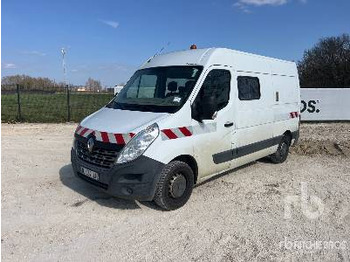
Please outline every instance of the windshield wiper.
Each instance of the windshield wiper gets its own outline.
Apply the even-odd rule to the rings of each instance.
[[[134,111],[153,112],[173,112],[176,108],[176,106],[155,105],[137,104],[118,103],[114,101],[111,102],[111,103],[106,106],[106,107],[115,109],[128,110]]]

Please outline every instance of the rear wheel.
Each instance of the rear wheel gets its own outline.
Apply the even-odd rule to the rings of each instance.
[[[291,140],[290,136],[286,135],[284,135],[281,140],[278,146],[278,148],[276,152],[270,156],[271,161],[276,164],[285,162],[288,156],[290,144],[291,144]]]
[[[162,171],[160,177],[157,187],[154,199],[155,203],[162,208],[166,210],[173,210],[181,207],[187,202],[191,195],[194,183],[194,175],[192,169],[186,163],[179,161],[174,161],[166,165]]]

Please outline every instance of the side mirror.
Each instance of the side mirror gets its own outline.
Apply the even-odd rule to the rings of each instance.
[[[199,101],[196,99],[192,105],[191,108],[191,117],[199,122],[202,122],[203,118],[202,119],[201,107]]]
[[[213,117],[216,111],[217,111],[217,107],[216,98],[213,96],[207,96],[209,97],[204,97],[202,100],[202,107],[203,119],[213,119]]]
[[[217,110],[217,105],[215,100],[216,100],[214,96],[207,96],[198,100],[196,99],[191,108],[192,110],[192,118],[200,122],[205,119],[213,119],[213,117]]]

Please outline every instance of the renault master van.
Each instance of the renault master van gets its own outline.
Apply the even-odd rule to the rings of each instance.
[[[107,105],[84,119],[76,129],[71,155],[73,169],[77,176],[116,197],[148,201],[153,201],[166,210],[173,210],[182,206],[188,201],[194,185],[222,172],[238,167],[261,158],[267,157],[274,163],[283,163],[288,155],[289,147],[297,141],[299,130],[300,93],[297,68],[295,63],[222,48],[210,48],[174,52],[153,57],[148,60],[137,70],[118,95],[113,98]]]

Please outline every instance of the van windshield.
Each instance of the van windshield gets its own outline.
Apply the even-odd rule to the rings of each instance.
[[[136,111],[159,112],[164,112],[173,113],[179,110],[186,101],[197,81],[203,69],[201,66],[170,66],[166,67],[157,67],[137,70],[125,86],[120,92],[107,106],[108,108],[121,109]]]

